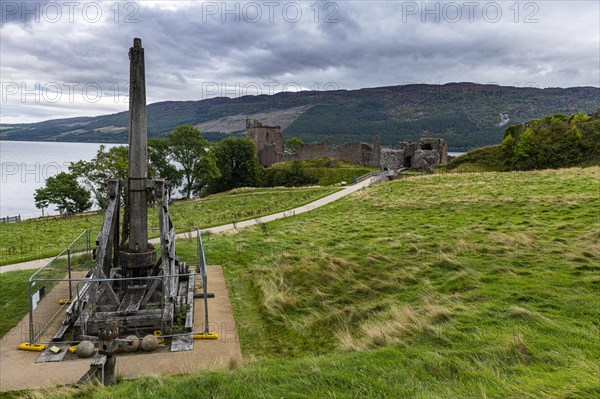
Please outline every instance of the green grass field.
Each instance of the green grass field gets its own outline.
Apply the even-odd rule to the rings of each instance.
[[[214,195],[198,200],[187,200],[174,202],[170,207],[170,213],[175,226],[187,227],[192,226],[204,228],[252,218],[285,210],[308,203],[338,190],[332,187],[305,187],[307,188],[239,189]],[[88,213],[70,217],[30,219],[19,223],[0,223],[0,265],[9,264],[56,255],[63,250],[85,229],[100,229],[104,214]],[[149,226],[158,226],[155,207],[149,210]]]
[[[126,398],[359,398],[599,398],[600,247],[600,167],[529,172],[422,175],[373,186],[312,212],[269,223],[266,228],[253,227],[236,234],[205,236],[208,264],[223,264],[245,361],[244,367],[176,377],[145,378],[108,387],[35,391],[33,397]],[[191,254],[194,245],[183,243],[178,248]]]
[[[378,169],[375,167],[360,166],[352,163],[329,158],[317,158],[308,160],[299,161],[307,175],[317,180],[319,185],[323,186],[338,185],[344,180],[349,184],[353,183],[355,177],[359,177]],[[290,168],[293,162],[283,162],[275,164],[271,168],[278,169]]]
[[[29,304],[27,286],[27,282],[29,278],[34,272],[34,270],[24,270],[0,274],[0,317],[2,321],[0,324],[0,337],[4,336],[8,331],[14,327],[29,310]]]

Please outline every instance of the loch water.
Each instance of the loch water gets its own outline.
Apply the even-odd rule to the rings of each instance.
[[[0,217],[20,215],[24,219],[42,216],[42,211],[34,206],[34,193],[37,188],[43,187],[47,178],[62,172],[68,172],[69,163],[81,160],[91,160],[96,154],[101,144],[97,143],[36,142],[30,141],[0,141],[0,157],[1,167],[0,190]],[[59,214],[51,206],[43,211],[45,215]],[[116,144],[103,144],[108,148]]]

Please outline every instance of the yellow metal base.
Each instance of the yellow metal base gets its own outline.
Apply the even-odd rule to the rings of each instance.
[[[160,345],[161,344],[165,343],[165,339],[160,337],[161,335],[161,331],[159,330],[154,330],[153,334],[156,338],[157,336],[157,341]]]
[[[73,301],[67,298],[63,298],[59,300],[59,305],[71,304],[72,302]]]
[[[26,342],[19,344],[18,348],[19,350],[32,351],[36,351],[40,352],[46,349],[47,345],[45,344],[33,344]]]
[[[193,339],[218,339],[218,333],[214,332],[209,332],[207,333],[195,334],[193,335]]]

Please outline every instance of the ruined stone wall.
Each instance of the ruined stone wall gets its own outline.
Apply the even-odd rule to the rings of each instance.
[[[280,126],[266,126],[255,120],[247,120],[246,127],[247,133],[247,137],[253,140],[256,146],[259,161],[262,166],[269,166],[275,163],[294,160],[306,160],[325,157],[337,159],[353,163],[358,165],[371,166],[379,166],[381,147],[379,137],[377,136],[372,146],[365,143],[350,143],[337,146],[331,146],[329,140],[325,139],[320,142],[304,143],[296,154],[292,154],[284,152],[284,144]]]
[[[307,160],[315,158],[328,157],[330,156],[331,147],[328,139],[325,139],[320,142],[316,142],[306,143],[300,148],[296,155],[296,159],[303,160]]]
[[[444,164],[448,163],[448,144],[443,140],[439,140],[442,142],[438,151],[440,152],[440,164]]]
[[[348,144],[344,144],[332,149],[334,153],[334,158],[346,160],[355,164],[366,166],[378,166],[378,163],[373,163],[373,154],[374,150],[372,146],[364,143],[350,143]]]
[[[258,157],[261,165],[267,167],[275,163],[296,160],[306,160],[326,157],[345,161],[364,166],[377,166],[382,169],[393,170],[408,168],[420,171],[431,171],[440,164],[448,161],[448,147],[443,139],[422,139],[418,141],[404,141],[400,143],[398,149],[381,148],[379,136],[376,136],[373,145],[362,143],[349,143],[338,146],[331,146],[329,140],[325,139],[320,142],[307,143],[303,144],[297,153],[293,154],[284,152],[284,144],[280,126],[266,126],[255,120],[247,120],[246,126],[247,130],[247,137],[253,140],[256,145]]]
[[[401,142],[398,149],[382,149],[380,167],[383,170],[395,170],[404,168],[408,168],[419,171],[431,172],[440,164],[447,162],[448,158],[447,151],[448,147],[444,140],[440,139],[422,139],[416,142],[410,141]]]
[[[403,164],[404,158],[404,150],[394,149],[385,148],[381,150],[381,157],[380,168],[383,170],[390,170],[397,169]]]
[[[272,165],[276,163],[290,161],[297,159],[296,154],[286,153],[277,151],[275,145],[268,145],[263,147],[259,152],[257,149],[257,154],[259,161],[261,165],[267,167]]]
[[[374,140],[373,147],[373,151],[371,163],[375,166],[379,166],[381,161],[381,149],[382,151],[379,135],[377,135]]]
[[[326,157],[345,161],[359,165],[368,166],[379,166],[380,153],[380,145],[374,146],[364,143],[349,143],[338,146],[331,146],[327,139],[317,143],[305,143],[300,149],[297,154],[297,159],[304,160]],[[375,143],[378,144],[378,136]]]

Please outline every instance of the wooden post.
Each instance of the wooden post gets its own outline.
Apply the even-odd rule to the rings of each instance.
[[[140,39],[135,37],[133,47],[129,49],[130,63],[129,122],[129,154],[128,177],[129,211],[129,251],[135,251],[146,252],[148,243],[147,220],[147,205],[146,182],[148,176],[147,169],[147,124],[145,78],[144,50]]]

